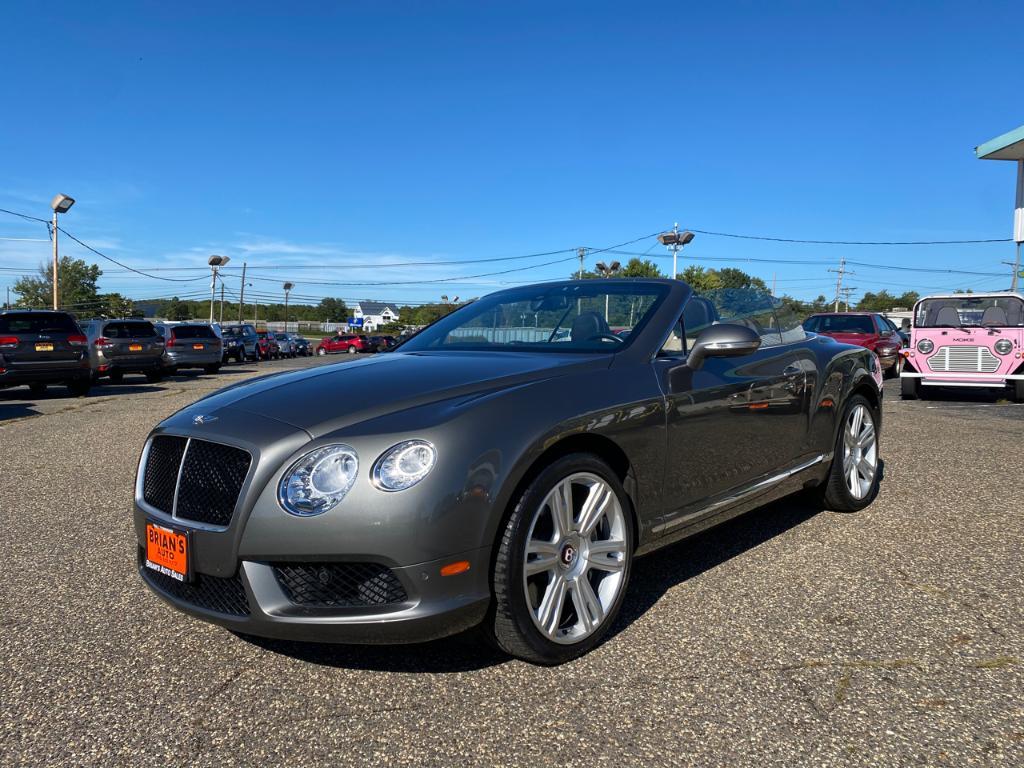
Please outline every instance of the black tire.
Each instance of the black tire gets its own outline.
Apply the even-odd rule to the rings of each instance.
[[[356,354],[358,350],[357,350],[355,346],[349,346],[347,350],[348,355],[349,354]]]
[[[28,385],[29,390],[32,396],[39,397],[45,395],[47,388],[47,384],[44,382],[35,382]]]
[[[122,371],[112,371],[107,375],[111,383],[118,384],[122,383],[124,375]]]
[[[878,494],[882,469],[882,465],[878,448],[878,433],[879,413],[864,396],[858,394],[850,397],[845,406],[835,440],[833,457],[827,478],[818,490],[818,500],[824,508],[839,512],[855,512],[865,508],[871,504]],[[858,406],[864,406],[872,418],[874,430],[875,470],[867,492],[860,498],[855,497],[847,485],[847,479],[844,473],[844,439],[847,422],[853,412]]]
[[[67,382],[67,389],[70,396],[75,397],[82,397],[87,395],[91,387],[91,379],[87,377],[81,378]]]
[[[217,373],[221,368],[221,364],[215,364],[205,365],[203,369],[206,374],[212,375]]]
[[[920,379],[916,377],[905,377],[901,376],[900,382],[901,390],[901,399],[906,400],[915,400],[921,398],[921,390]]]
[[[164,376],[163,372],[158,370],[159,371],[149,371],[145,372],[145,377],[148,382],[153,383],[157,383],[163,380]]]
[[[883,379],[889,379],[898,377],[901,369],[900,363],[901,357],[897,357],[897,359],[887,368],[883,372]]]
[[[545,665],[561,664],[586,653],[599,644],[615,621],[627,592],[635,542],[635,534],[631,503],[619,479],[606,463],[592,454],[576,453],[560,458],[542,471],[518,497],[513,510],[499,536],[492,577],[494,600],[482,627],[488,639],[505,653],[530,662]],[[535,625],[523,581],[523,570],[526,560],[525,549],[535,515],[552,489],[565,479],[576,473],[588,473],[601,479],[614,491],[622,512],[625,544],[621,570],[622,580],[612,603],[605,611],[600,624],[588,635],[576,643],[560,643],[546,637]]]
[[[1014,397],[1014,402],[1024,404],[1024,380],[1016,380],[1013,384],[1012,390]]]
[[[177,366],[172,366],[164,369],[164,376],[173,376],[178,374],[178,370]]]

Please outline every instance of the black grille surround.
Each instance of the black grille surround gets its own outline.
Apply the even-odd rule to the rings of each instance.
[[[274,574],[283,591],[293,604],[311,607],[374,607],[398,604],[407,601],[406,590],[394,572],[385,566],[373,563],[271,563]]]
[[[249,617],[250,610],[244,587],[239,573],[229,578],[217,577],[204,574],[197,574],[192,582],[184,583],[142,565],[141,570],[145,579],[155,590],[187,604],[216,613],[240,617]]]
[[[176,518],[220,526],[228,526],[252,460],[251,455],[244,449],[194,438],[159,434],[152,439],[146,460],[143,479],[143,499],[149,505]]]
[[[171,515],[179,467],[188,441],[183,437],[168,435],[161,435],[153,438],[147,455],[143,485],[143,497],[146,502],[159,510]]]

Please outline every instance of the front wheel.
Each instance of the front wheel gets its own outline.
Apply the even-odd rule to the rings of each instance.
[[[89,377],[84,377],[67,382],[67,389],[70,396],[77,397],[82,397],[87,395],[91,387],[91,381]]]
[[[347,350],[348,355],[349,354],[356,354],[357,350],[355,346],[349,346]]]
[[[152,383],[157,383],[163,380],[164,375],[162,371],[146,371],[145,376],[147,382]]]
[[[324,347],[318,347],[315,353],[319,356],[325,356],[327,353]]]
[[[630,502],[617,475],[601,460],[592,454],[573,454],[559,459],[541,473],[520,496],[501,537],[493,574],[494,603],[485,628],[499,647],[511,655],[535,663],[549,665],[562,663],[586,653],[600,642],[619,613],[630,575],[635,536]]]
[[[831,466],[825,482],[820,489],[820,501],[826,508],[841,512],[855,512],[867,507],[877,496],[880,480],[880,463],[878,446],[877,413],[868,400],[860,395],[853,395],[848,401],[837,437]]]
[[[29,384],[29,389],[32,396],[37,397],[43,396],[46,392],[47,388],[47,384],[44,382],[36,382]]]
[[[904,400],[915,400],[920,398],[921,394],[921,390],[920,379],[917,377],[901,376],[900,382],[901,390],[901,398]]]
[[[204,366],[204,372],[211,375],[216,373],[220,370],[221,366],[220,364],[211,364]]]
[[[1013,384],[1014,402],[1024,404],[1024,380],[1015,380]]]

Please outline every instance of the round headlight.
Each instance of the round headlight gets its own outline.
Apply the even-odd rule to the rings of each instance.
[[[434,466],[436,459],[436,451],[430,443],[422,440],[410,440],[397,444],[381,455],[375,464],[373,471],[373,482],[379,489],[387,491],[399,491],[412,487],[426,477]]]
[[[995,342],[994,347],[995,351],[1000,355],[1007,355],[1011,353],[1013,347],[1012,342],[1008,339],[1001,339]]]
[[[304,455],[293,464],[284,475],[279,486],[279,502],[286,511],[294,515],[309,516],[321,514],[333,508],[343,499],[354,483],[358,472],[358,458],[354,449],[344,444],[335,444],[321,447]]]
[[[929,354],[934,348],[934,343],[929,339],[920,339],[917,344],[917,349],[920,353],[925,354]]]

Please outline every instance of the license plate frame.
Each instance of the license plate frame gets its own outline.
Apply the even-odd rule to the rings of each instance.
[[[183,583],[189,583],[193,581],[192,563],[193,559],[191,531],[164,524],[148,518],[145,523],[145,550],[144,563],[145,567]]]
[[[50,352],[54,351],[54,347],[53,343],[45,342],[41,343],[35,343],[34,348],[36,352]]]

